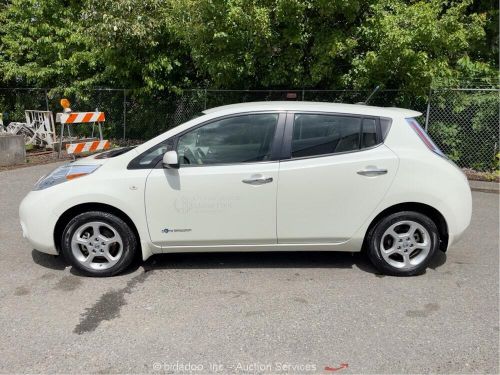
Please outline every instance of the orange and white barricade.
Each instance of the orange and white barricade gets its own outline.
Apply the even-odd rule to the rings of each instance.
[[[66,150],[68,154],[77,154],[87,152],[91,152],[103,150],[107,149],[111,146],[108,140],[101,140],[103,141],[98,140],[98,141],[83,142],[68,144],[66,146]]]
[[[60,122],[61,126],[60,141],[59,156],[61,155],[63,144],[63,137],[66,129],[71,143],[66,144],[66,152],[73,155],[88,152],[98,151],[108,149],[110,146],[110,142],[103,139],[102,128],[101,124],[105,121],[105,114],[96,110],[95,112],[71,112],[67,111],[64,113],[58,113],[56,117],[58,122]],[[97,124],[99,135],[99,139],[90,141],[72,143],[71,132],[71,127],[79,124],[92,124],[92,138],[94,138],[94,129]]]
[[[64,113],[60,114],[60,122],[68,124],[89,123],[104,122],[105,118],[104,112],[76,112],[72,113]]]

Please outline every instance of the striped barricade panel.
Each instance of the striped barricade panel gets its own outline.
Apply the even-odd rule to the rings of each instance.
[[[74,112],[72,113],[66,113],[58,114],[59,120],[60,123],[65,124],[88,123],[97,122],[105,122],[105,116],[104,112]]]
[[[90,152],[102,150],[109,149],[110,145],[109,140],[104,140],[100,141],[84,142],[79,143],[69,144],[66,145],[66,150],[68,154],[77,154],[85,152]]]

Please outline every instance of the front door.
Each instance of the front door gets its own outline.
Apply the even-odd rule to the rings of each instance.
[[[174,146],[179,154],[180,169],[154,168],[151,172],[146,181],[145,201],[148,226],[152,242],[163,247],[174,246],[190,246],[272,244],[277,242],[276,233],[276,199],[279,163],[274,157],[274,151],[281,139],[276,138],[279,113],[261,113],[227,117],[207,123],[186,132],[175,138]]]

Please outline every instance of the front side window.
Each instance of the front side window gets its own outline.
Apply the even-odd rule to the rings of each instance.
[[[270,160],[272,145],[279,114],[249,114],[222,119],[197,128],[179,137],[177,148],[180,165],[202,165],[255,162]]]
[[[336,153],[350,151],[359,149],[360,140],[361,118],[348,116],[336,115],[308,114],[295,114],[292,142],[292,157],[304,157]]]

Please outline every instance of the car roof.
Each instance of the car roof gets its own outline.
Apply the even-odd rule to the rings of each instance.
[[[204,110],[203,113],[208,114],[220,113],[221,115],[238,113],[243,112],[248,112],[272,110],[297,111],[330,112],[350,114],[356,114],[387,117],[401,117],[406,118],[419,116],[423,113],[412,110],[394,107],[383,107],[371,106],[360,104],[350,104],[319,102],[295,101],[267,101],[265,102],[249,102],[220,106]]]

